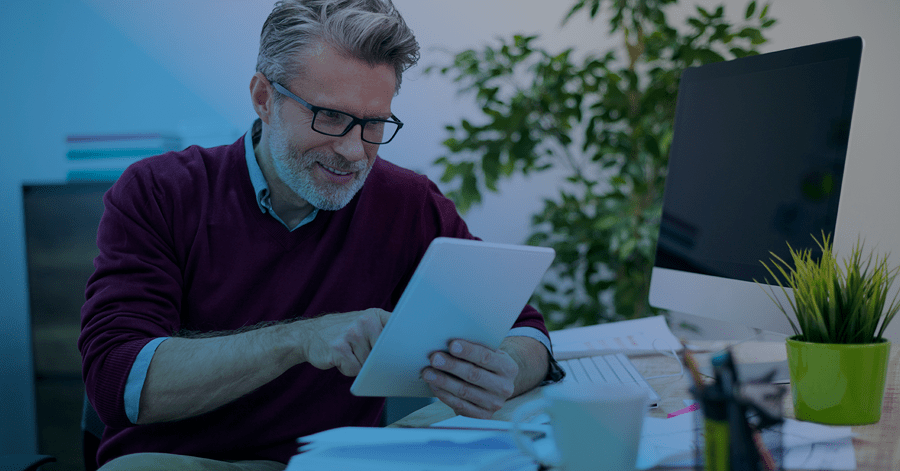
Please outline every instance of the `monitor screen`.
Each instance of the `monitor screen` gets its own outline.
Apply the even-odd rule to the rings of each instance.
[[[773,253],[789,261],[788,244],[795,249],[818,249],[813,238],[835,233],[862,43],[857,37],[687,69],[683,74],[679,91],[656,257],[652,276],[650,301],[653,306],[789,334],[790,325],[764,290],[754,282],[772,278],[760,261],[769,261]]]

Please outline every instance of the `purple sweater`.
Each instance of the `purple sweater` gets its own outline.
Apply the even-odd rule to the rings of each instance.
[[[383,398],[354,397],[348,390],[353,380],[334,369],[322,371],[307,364],[298,365],[252,393],[214,411],[178,422],[137,426],[130,423],[124,409],[124,388],[132,365],[141,348],[154,338],[169,336],[181,329],[206,332],[231,330],[264,322],[375,308],[392,311],[430,241],[439,236],[473,238],[454,206],[429,179],[378,158],[362,190],[340,211],[321,211],[313,221],[292,232],[258,208],[247,169],[243,137],[231,145],[207,149],[196,147],[145,159],[129,167],[104,197],[105,211],[98,230],[99,255],[87,287],[79,341],[87,395],[107,427],[97,456],[100,464],[125,454],[156,451],[222,459],[263,459],[287,462],[297,451],[297,437],[340,426],[376,426],[383,407]],[[541,314],[527,305],[514,326],[535,328],[547,334]]]

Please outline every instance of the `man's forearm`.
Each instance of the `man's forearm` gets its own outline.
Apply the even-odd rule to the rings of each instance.
[[[150,364],[140,400],[138,424],[144,424],[178,420],[208,412],[236,400],[274,379],[298,362],[296,346],[292,344],[291,325],[285,324],[266,327],[237,334],[207,338],[170,338],[159,345]]]
[[[295,365],[306,362],[319,369],[336,368],[346,376],[356,376],[390,315],[387,311],[373,308],[362,311],[330,314],[223,336],[196,339],[170,338],[159,345],[151,360],[141,394],[137,424],[143,424],[179,420],[208,412],[227,404],[253,391],[276,378]]]
[[[542,343],[529,337],[512,336],[505,339],[499,348],[509,354],[518,365],[519,370],[515,379],[513,397],[517,396],[534,388],[545,378],[549,367],[549,354]]]

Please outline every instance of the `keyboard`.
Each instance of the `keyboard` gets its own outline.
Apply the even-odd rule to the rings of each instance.
[[[636,383],[647,391],[650,398],[650,407],[657,407],[660,397],[635,368],[626,355],[622,353],[600,355],[569,359],[557,362],[566,373],[563,384],[576,385],[580,383],[589,384],[611,384]]]

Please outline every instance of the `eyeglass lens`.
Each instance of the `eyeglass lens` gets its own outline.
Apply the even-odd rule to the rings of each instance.
[[[337,111],[320,109],[316,115],[313,122],[313,129],[324,134],[335,135],[340,135],[347,131],[354,119],[351,115]],[[398,124],[388,121],[367,121],[363,127],[362,134],[362,139],[369,142],[376,143],[383,143],[390,140],[398,128]]]

